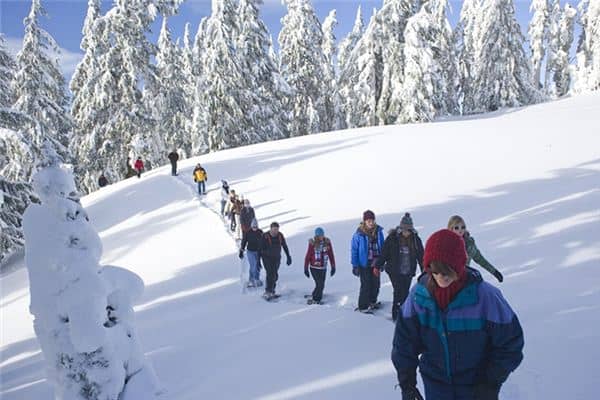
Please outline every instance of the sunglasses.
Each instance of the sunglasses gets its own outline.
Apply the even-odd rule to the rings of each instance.
[[[460,230],[465,230],[466,228],[466,226],[464,225],[461,226],[457,225],[452,228],[457,231]]]

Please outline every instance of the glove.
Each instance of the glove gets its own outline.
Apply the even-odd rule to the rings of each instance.
[[[243,259],[244,255],[244,251],[242,250],[240,250],[238,255],[240,259]]]
[[[292,262],[291,256],[288,256],[286,261],[286,265],[289,266],[293,263]]]
[[[379,269],[380,268],[374,267],[372,272],[375,277],[379,277],[381,272]]]
[[[308,278],[310,278],[310,276],[308,268],[305,268],[304,271],[304,275]]]
[[[501,272],[497,270],[495,270],[493,274],[499,282],[503,282],[503,276]]]
[[[424,400],[423,396],[420,393],[416,387],[412,387],[412,388],[402,390],[402,400]]]
[[[474,400],[498,400],[499,390],[500,392],[500,386],[488,383],[481,383],[474,386]]]
[[[334,276],[336,272],[336,268],[334,267],[332,267],[330,272],[330,276],[332,277]]]
[[[360,276],[359,269],[358,267],[353,267],[353,270],[352,271],[353,275],[358,276],[356,277]]]

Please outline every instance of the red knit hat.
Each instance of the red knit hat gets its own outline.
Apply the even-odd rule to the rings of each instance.
[[[424,255],[423,264],[426,271],[430,271],[430,265],[432,261],[439,261],[449,266],[456,272],[459,277],[465,273],[466,267],[467,257],[464,240],[457,234],[447,229],[443,229],[432,234],[427,241]]]

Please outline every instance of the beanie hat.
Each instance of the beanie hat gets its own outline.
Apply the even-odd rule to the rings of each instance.
[[[407,212],[402,218],[400,224],[400,229],[405,230],[414,230],[414,226],[413,221],[410,215],[411,214]]]
[[[458,235],[448,229],[444,229],[438,231],[431,235],[427,241],[424,254],[423,265],[426,271],[430,272],[430,265],[432,261],[438,261],[447,265],[455,271],[459,277],[463,276],[466,271],[466,267],[467,257],[464,240]]]
[[[279,228],[279,224],[276,222],[272,222],[270,226],[271,228],[275,228],[273,227]]]
[[[314,231],[316,237],[323,236],[324,236],[324,229],[320,227],[319,227],[315,229],[315,233]]]
[[[363,221],[366,221],[370,219],[373,220],[375,220],[375,214],[374,212],[370,210],[366,210],[363,214]]]
[[[258,223],[256,219],[253,219],[251,222],[251,228],[258,228]]]

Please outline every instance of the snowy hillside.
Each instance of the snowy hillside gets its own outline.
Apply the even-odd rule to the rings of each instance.
[[[386,302],[386,311],[373,316],[354,312],[359,284],[349,266],[349,241],[365,209],[371,208],[386,231],[397,225],[405,211],[410,211],[422,238],[444,226],[450,214],[463,214],[484,255],[506,276],[501,288],[519,316],[525,332],[525,361],[503,387],[502,399],[587,400],[597,397],[600,329],[600,103],[600,93],[519,109],[429,124],[377,127],[315,135],[218,152],[180,163],[180,177],[171,177],[167,166],[110,186],[83,198],[83,202],[105,248],[102,263],[126,267],[144,278],[146,290],[136,310],[141,343],[170,399],[399,399],[390,355],[393,325],[385,316],[390,309],[391,288],[385,275],[380,299]],[[268,304],[256,293],[242,294],[236,245],[218,216],[219,180],[224,179],[253,203],[262,229],[276,219],[287,237],[293,260],[292,267],[281,266],[278,290],[286,295],[278,303]],[[30,321],[27,270],[16,268],[1,275],[2,344],[0,366],[2,399],[51,399],[53,393],[44,378],[43,361]],[[339,272],[325,283],[325,306],[307,306],[302,295],[311,291],[314,283],[303,276],[302,265],[307,242],[316,226],[322,226],[333,242]],[[190,172],[198,161],[209,171],[208,195],[201,203],[195,194]],[[484,270],[483,277],[494,285],[498,283]]]

